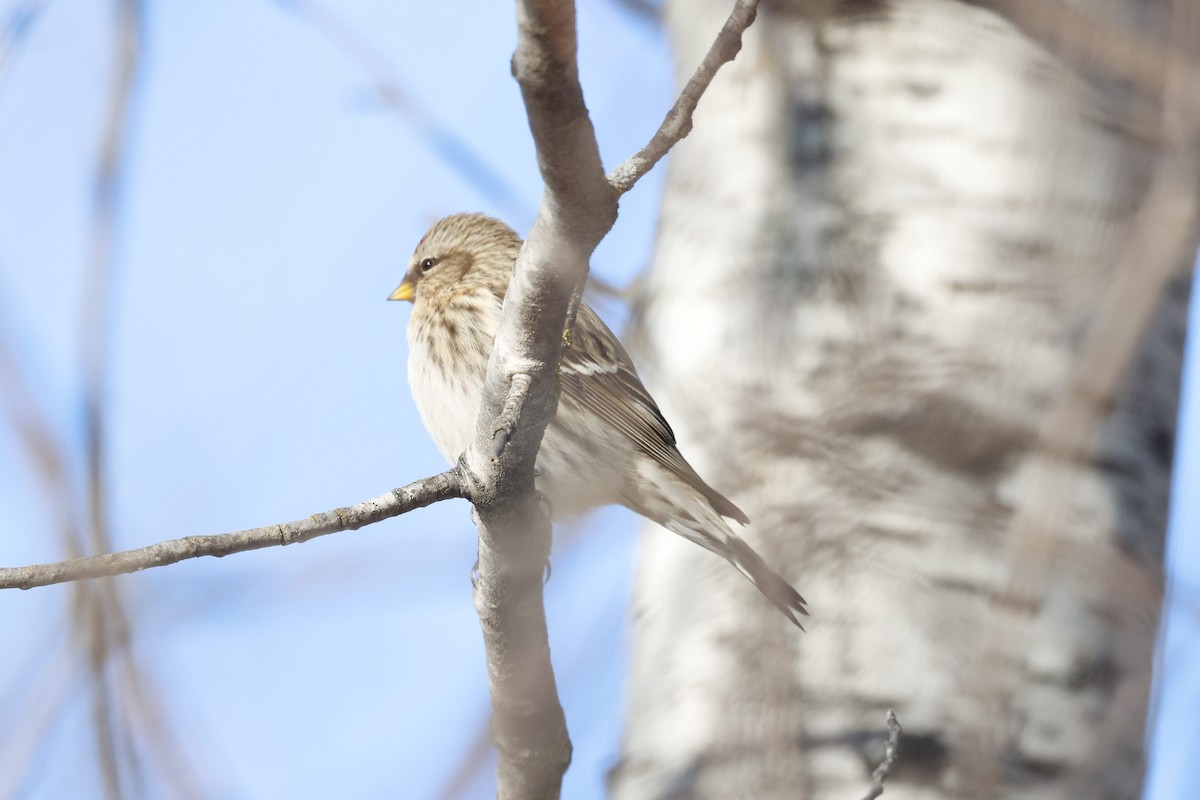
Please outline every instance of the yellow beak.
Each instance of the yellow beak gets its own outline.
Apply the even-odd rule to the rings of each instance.
[[[412,301],[415,294],[415,288],[413,283],[406,279],[386,298],[390,301],[404,300],[402,301]]]

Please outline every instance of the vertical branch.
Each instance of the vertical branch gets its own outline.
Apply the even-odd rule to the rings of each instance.
[[[115,235],[126,128],[136,73],[139,43],[139,0],[119,0],[119,9],[113,86],[101,142],[94,194],[93,219],[84,294],[81,349],[83,358],[85,435],[88,480],[87,493],[89,516],[87,543],[96,552],[108,551],[105,460],[106,441],[104,403],[107,391],[106,377]]]
[[[872,783],[862,800],[874,800],[884,794],[884,783],[899,757],[899,745],[903,730],[893,710],[889,709],[886,715],[886,721],[889,732],[884,744],[884,758],[872,774]]]
[[[479,533],[479,579],[474,597],[484,637],[493,710],[493,733],[498,749],[498,798],[557,798],[572,752],[550,662],[541,580],[550,552],[551,523],[534,489],[534,468],[545,427],[558,409],[557,370],[571,304],[585,282],[590,254],[616,220],[616,195],[606,182],[595,136],[578,79],[574,4],[568,0],[517,0],[518,40],[512,66],[523,96],[545,189],[536,220],[516,262],[487,375],[475,441],[462,459],[462,471],[475,507]],[[499,420],[505,436],[496,441]]]
[[[499,759],[499,798],[557,798],[571,749],[550,663],[541,578],[550,550],[550,522],[534,489],[534,467],[545,428],[558,410],[557,372],[567,326],[588,272],[589,256],[616,221],[618,199],[657,159],[643,159],[618,187],[606,178],[578,76],[574,3],[569,0],[516,0],[518,40],[511,67],[522,94],[545,189],[539,211],[517,259],[488,367],[475,439],[459,463],[466,491],[476,508],[480,553],[475,602],[484,634]],[[662,153],[681,137],[687,126],[678,125],[664,135]],[[723,47],[724,59],[713,59],[701,69],[714,71],[737,50]],[[754,1],[743,1],[736,6],[745,11],[742,28],[752,20]],[[691,106],[708,82],[697,86]]]
[[[24,450],[32,472],[37,476],[45,496],[45,507],[53,517],[55,530],[69,552],[77,553],[81,536],[75,514],[75,498],[64,448],[47,420],[41,413],[32,391],[23,379],[16,362],[5,341],[0,338],[0,401]],[[20,699],[4,697],[0,706],[13,705],[20,709],[0,722],[20,720],[20,735],[8,738],[0,764],[0,797],[16,796],[42,739],[64,707],[71,692],[71,675],[79,665],[77,649],[86,644],[78,626],[78,615],[71,615],[77,626],[73,650],[63,658],[60,654],[51,655],[46,664],[36,670],[37,680],[18,682]],[[35,652],[43,647],[50,651],[52,643],[32,647]],[[76,589],[72,598],[80,596]],[[97,714],[96,719],[108,719]]]
[[[570,763],[572,750],[551,664],[543,600],[543,570],[550,556],[551,524],[532,492],[524,494],[524,503],[476,514],[479,533],[479,581],[474,601],[487,647],[486,656],[493,710],[492,733],[498,752],[498,799],[558,798],[563,774]]]
[[[118,0],[113,80],[100,146],[94,192],[91,238],[86,275],[81,332],[87,508],[84,541],[77,544],[80,552],[109,552],[112,548],[108,528],[105,412],[107,359],[114,250],[125,135],[137,69],[140,32],[140,9],[137,0]],[[74,591],[75,629],[85,640],[91,674],[93,715],[104,794],[107,800],[118,800],[122,795],[117,739],[120,725],[105,671],[116,639],[128,640],[128,629],[124,606],[111,582],[105,581],[77,585]]]
[[[566,0],[517,0],[518,42],[512,66],[524,99],[545,190],[533,228],[517,260],[487,374],[475,440],[461,462],[465,481],[470,484],[479,530],[479,579],[474,597],[484,637],[493,710],[493,733],[498,749],[498,798],[557,798],[572,753],[563,712],[558,699],[550,660],[541,578],[550,552],[551,523],[534,489],[534,465],[546,425],[556,412],[558,399],[557,371],[565,326],[573,299],[586,279],[591,252],[616,220],[616,197],[605,180],[597,143],[577,75],[574,5]],[[504,419],[504,439],[496,446],[496,420]]]

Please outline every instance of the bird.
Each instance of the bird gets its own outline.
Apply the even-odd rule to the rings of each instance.
[[[556,519],[567,519],[602,505],[619,504],[726,559],[796,626],[804,630],[797,615],[808,615],[804,598],[732,530],[726,518],[746,526],[750,520],[740,508],[704,481],[679,452],[672,429],[641,380],[629,354],[596,312],[581,298],[570,334],[565,336],[559,371],[560,397],[556,415],[548,424],[536,462],[536,489],[546,497]],[[503,300],[523,240],[507,223],[480,213],[461,213],[438,219],[419,241],[402,281],[387,299],[409,301],[413,306],[407,328],[409,382],[417,410],[440,452],[452,466],[471,444],[476,429],[487,365],[501,318]]]

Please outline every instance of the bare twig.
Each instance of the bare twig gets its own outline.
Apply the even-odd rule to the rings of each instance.
[[[613,0],[614,3],[645,22],[659,27],[662,23],[662,8],[651,0]]]
[[[76,521],[72,513],[72,489],[64,448],[38,405],[31,389],[18,368],[16,360],[4,339],[0,338],[0,405],[9,419],[45,494],[46,508],[53,516],[55,527],[69,547],[79,539]]]
[[[884,794],[884,783],[890,771],[898,759],[898,747],[903,730],[893,710],[889,709],[886,718],[889,733],[885,742],[884,759],[874,771],[872,775],[872,783],[863,800],[874,800]]]
[[[35,25],[45,10],[48,0],[27,0],[10,10],[3,28],[0,32],[0,87],[2,87],[18,52],[25,45]]]
[[[45,495],[45,507],[54,514],[55,528],[68,553],[77,556],[82,553],[82,534],[77,524],[75,510],[76,494],[71,484],[65,450],[36,401],[5,341],[0,338],[0,397],[5,400],[4,406]],[[97,637],[92,611],[98,601],[94,594],[79,586],[74,593],[71,618],[73,645],[70,649],[71,658],[82,658],[90,685],[95,729],[104,785],[112,790],[116,789],[115,749],[111,725],[115,717],[106,683],[101,672],[95,669]],[[66,697],[44,698],[35,721],[21,729],[26,732],[29,749],[35,750],[37,738],[33,734],[44,730],[66,701]],[[16,774],[11,780],[20,780],[23,776]]]
[[[0,752],[0,797],[18,797],[27,795],[22,785],[28,781],[32,765],[38,762],[38,750],[57,720],[63,715],[73,694],[72,685],[77,679],[81,666],[78,659],[63,658],[62,646],[52,648],[49,656],[32,678],[20,684],[24,692],[15,709],[0,719],[7,732],[5,746]]]
[[[319,513],[300,520],[224,534],[184,537],[133,550],[79,558],[55,563],[20,567],[0,568],[0,589],[18,588],[25,589],[70,581],[124,574],[204,556],[218,557],[266,547],[299,543],[327,534],[360,528],[443,500],[464,497],[456,470],[449,470],[352,506]]]
[[[531,206],[530,201],[463,138],[436,118],[434,114],[417,102],[393,74],[385,59],[367,40],[324,6],[307,0],[274,0],[277,4],[308,24],[359,66],[368,76],[378,97],[393,111],[412,125],[430,148],[449,166],[461,175],[490,201],[514,214],[526,215]]]
[[[467,795],[472,783],[485,769],[494,751],[494,745],[491,733],[491,720],[490,714],[479,721],[478,726],[473,726],[469,736],[463,737],[469,741],[465,748],[461,748],[458,763],[450,777],[437,793],[438,800],[459,800]]]
[[[733,60],[742,47],[742,35],[755,18],[759,0],[739,0],[709,50],[648,144],[613,171],[608,180],[617,194],[624,194],[662,158],[678,142],[691,132],[693,115],[700,99],[722,65]]]
[[[479,579],[474,598],[485,640],[493,710],[493,733],[499,753],[499,798],[557,798],[571,748],[549,658],[541,582],[550,547],[550,522],[534,489],[534,466],[544,429],[558,407],[557,369],[571,312],[587,276],[590,254],[616,221],[617,201],[685,133],[691,111],[720,63],[712,63],[688,87],[675,115],[633,168],[622,171],[619,187],[607,181],[577,75],[574,5],[564,0],[517,0],[518,44],[512,66],[523,96],[545,188],[541,207],[516,263],[488,371],[474,443],[453,470],[367,502],[295,522],[210,537],[186,537],[131,551],[23,568],[0,569],[0,588],[20,588],[129,572],[202,555],[222,555],[260,547],[303,541],[325,533],[356,528],[442,499],[465,497],[474,504],[479,531]],[[492,449],[498,419],[509,442],[498,456]],[[742,14],[755,3],[738,2]]]
[[[1149,37],[1127,27],[1110,23],[1098,15],[1096,6],[1077,6],[1064,0],[965,0],[971,4],[990,9],[1012,22],[1034,41],[1039,43],[1066,63],[1078,69],[1125,79],[1146,95],[1161,98],[1171,75],[1181,71],[1196,74],[1200,66],[1186,47],[1163,48],[1163,42]]]
[[[116,695],[121,701],[121,709],[132,732],[140,734],[139,741],[153,748],[161,771],[171,783],[169,795],[184,800],[192,800],[211,796],[211,792],[204,790],[208,774],[193,765],[186,755],[192,752],[182,745],[168,721],[163,699],[169,696],[162,689],[152,672],[143,668],[133,651],[134,643],[129,642],[123,652],[122,669],[117,677],[119,683]]]
[[[112,83],[99,148],[81,326],[86,484],[84,540],[76,545],[72,554],[105,553],[114,549],[109,531],[106,414],[109,336],[119,196],[131,105],[138,73],[141,32],[140,0],[116,0],[113,5],[116,10]],[[131,629],[128,614],[117,587],[103,583],[73,587],[73,629],[87,658],[91,675],[93,719],[105,798],[116,800],[131,793],[130,786],[139,784],[140,764],[110,687],[107,669],[111,654],[129,642]],[[122,786],[122,774],[128,776],[126,786]]]
[[[1056,556],[1075,484],[1074,464],[1086,454],[1131,362],[1135,348],[1165,286],[1194,243],[1196,220],[1195,194],[1187,178],[1195,161],[1189,158],[1176,168],[1164,163],[1148,199],[1135,222],[1117,274],[1094,321],[1071,384],[1045,420],[1036,448],[1042,457],[1033,495],[1016,511],[1007,533],[1005,583],[992,597],[979,648],[969,665],[967,693],[996,715],[1006,715],[1018,678],[1019,658],[1028,629],[1028,613],[1038,608],[1059,560]],[[991,730],[977,730],[971,747],[959,752],[967,760],[972,785],[996,785],[1001,761],[996,751],[1002,744]]]

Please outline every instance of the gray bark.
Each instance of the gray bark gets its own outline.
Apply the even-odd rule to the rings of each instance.
[[[812,2],[765,5],[740,57],[716,79],[697,111],[694,133],[673,152],[655,260],[637,306],[639,362],[691,462],[754,520],[745,537],[811,601],[809,634],[799,635],[726,564],[656,528],[646,533],[637,585],[628,727],[611,788],[615,798],[846,798],[862,796],[882,755],[885,709],[894,708],[906,730],[887,797],[1138,797],[1144,768],[1143,735],[1151,675],[1187,292],[1185,277],[1168,282],[1125,380],[1112,392],[1101,386],[1095,432],[1081,452],[1046,451],[1043,427],[1054,404],[1067,393],[1136,212],[1146,199],[1162,149],[1128,133],[1136,92],[1086,65],[1066,65],[994,12],[951,0],[829,4],[830,16],[815,20]],[[669,2],[666,15],[682,71],[697,61],[729,4],[724,0]],[[1190,212],[1175,274],[1196,246]],[[1014,538],[1019,512],[1037,523],[1032,537]],[[1067,487],[1045,503],[1050,472]]]

